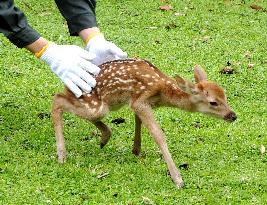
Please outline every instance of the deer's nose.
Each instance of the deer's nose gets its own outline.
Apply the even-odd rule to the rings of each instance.
[[[235,121],[237,118],[236,114],[235,113],[231,111],[232,112],[230,112],[224,116],[224,120],[231,122]]]

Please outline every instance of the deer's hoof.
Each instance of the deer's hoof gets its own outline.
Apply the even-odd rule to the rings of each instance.
[[[106,143],[101,142],[100,145],[101,150],[106,144]]]
[[[184,182],[182,181],[180,181],[176,183],[176,187],[179,189],[183,188],[184,186]]]
[[[133,148],[132,151],[133,154],[137,156],[141,155],[140,154],[140,149],[136,148]]]
[[[64,150],[59,150],[58,153],[58,161],[61,165],[62,164],[66,162],[66,151]]]
[[[58,163],[63,164],[66,162],[66,157],[58,157]]]

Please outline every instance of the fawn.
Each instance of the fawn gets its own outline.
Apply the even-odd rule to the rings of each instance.
[[[141,148],[141,122],[147,128],[159,147],[167,164],[172,179],[178,188],[181,188],[184,184],[181,176],[171,156],[166,143],[164,134],[161,128],[154,118],[152,108],[162,106],[177,107],[184,110],[192,112],[196,111],[218,117],[230,122],[236,120],[236,114],[230,108],[227,103],[225,94],[223,89],[216,84],[208,81],[205,71],[196,65],[194,69],[195,84],[178,76],[174,79],[167,76],[149,62],[141,59],[129,59],[125,60],[118,60],[105,63],[100,65],[101,71],[96,77],[96,87],[88,94],[84,93],[78,100],[69,89],[65,88],[65,92],[54,95],[52,113],[56,138],[58,159],[59,163],[64,163],[66,160],[66,151],[64,142],[62,118],[63,112],[71,112],[92,122],[101,131],[101,140],[100,144],[101,148],[105,146],[109,140],[111,135],[111,129],[100,120],[110,111],[116,110],[124,105],[128,104],[135,114],[135,130],[134,143],[132,151],[135,155],[139,155]]]

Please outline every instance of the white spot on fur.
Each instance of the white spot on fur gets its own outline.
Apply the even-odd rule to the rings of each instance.
[[[146,89],[146,86],[141,86],[140,89],[142,90]]]
[[[131,79],[125,80],[118,78],[118,80],[119,82],[127,84],[133,82],[133,80]]]
[[[123,74],[119,71],[117,71],[115,72],[119,75]]]
[[[143,75],[142,76],[147,78],[151,78],[151,75],[147,74]]]
[[[133,65],[133,67],[136,71],[138,69],[138,65],[134,64],[136,65]]]
[[[98,105],[98,102],[96,101],[92,101],[93,106],[94,105]]]
[[[84,103],[85,107],[88,109],[90,109],[89,105],[86,103]]]

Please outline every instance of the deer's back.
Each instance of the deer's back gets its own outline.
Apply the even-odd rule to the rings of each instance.
[[[90,107],[96,107],[103,103],[108,106],[111,111],[125,104],[128,104],[130,100],[136,99],[145,93],[147,96],[152,96],[158,92],[161,88],[162,84],[166,83],[170,79],[153,65],[147,61],[139,59],[128,59],[126,60],[118,60],[105,63],[99,66],[101,69],[100,73],[96,76],[96,86],[90,94],[85,94],[78,100],[80,101],[88,103]],[[68,89],[67,92],[71,92]]]

